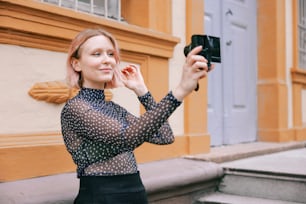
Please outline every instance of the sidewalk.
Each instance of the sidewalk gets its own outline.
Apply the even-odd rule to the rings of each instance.
[[[184,158],[204,161],[208,161],[218,163],[222,163],[251,157],[263,155],[279,152],[290,150],[303,148],[306,147],[306,141],[299,142],[288,142],[284,143],[262,142],[258,142],[238,144],[218,147],[212,147],[210,153],[205,154],[189,155],[185,156]]]
[[[274,174],[278,174],[291,176],[292,175],[296,177],[301,177],[306,178],[306,148],[299,148],[301,149],[290,150],[271,154],[249,158],[239,160],[235,161],[222,163],[221,166],[226,169],[237,170],[248,172],[262,172]]]

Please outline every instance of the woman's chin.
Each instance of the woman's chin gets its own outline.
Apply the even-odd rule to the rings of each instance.
[[[101,82],[106,83],[107,83],[111,82],[113,77],[111,76],[107,77],[109,76],[101,78]]]

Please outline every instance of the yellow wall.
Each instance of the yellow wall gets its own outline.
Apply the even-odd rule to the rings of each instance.
[[[60,132],[59,115],[63,104],[46,103],[44,97],[50,98],[49,89],[58,88],[57,94],[66,97],[65,88],[52,85],[43,90],[43,97],[37,100],[29,96],[28,91],[39,82],[60,81],[64,79],[64,73],[65,55],[71,39],[83,28],[101,26],[115,35],[121,49],[122,61],[136,63],[140,65],[145,79],[153,95],[159,100],[169,91],[169,59],[173,56],[174,48],[180,39],[172,36],[172,0],[154,2],[148,0],[141,3],[137,1],[137,5],[140,12],[131,12],[136,1],[131,0],[123,1],[124,14],[131,24],[123,24],[118,22],[107,20],[66,9],[62,9],[55,6],[34,1],[8,0],[0,2],[0,15],[1,27],[0,34],[1,52],[5,52],[10,57],[17,57],[10,50],[16,49],[17,53],[21,53],[18,59],[22,59],[23,67],[15,65],[14,61],[8,62],[2,62],[1,71],[7,74],[1,75],[14,84],[11,88],[11,100],[3,100],[1,112],[7,111],[4,120],[9,125],[4,128],[0,129],[0,181],[6,181],[41,176],[59,173],[75,171],[75,167],[63,144]],[[209,137],[205,126],[201,128],[201,124],[205,124],[205,110],[200,118],[191,106],[206,101],[204,93],[202,97],[190,98],[181,108],[183,116],[179,115],[172,117],[171,121],[177,122],[182,120],[185,125],[185,129],[179,129],[179,136],[174,144],[167,146],[161,146],[146,144],[136,150],[137,161],[142,162],[175,157],[187,154],[207,152],[209,148]],[[196,124],[185,123],[184,115],[188,117],[195,117],[199,119]],[[14,83],[17,75],[27,82],[16,87]],[[30,66],[23,75],[19,75],[21,69]],[[162,13],[162,21],[156,17],[155,13]],[[20,116],[15,121],[9,114]],[[4,92],[8,91],[8,84],[3,86]],[[14,110],[12,106],[17,104],[18,108]],[[180,71],[182,64],[175,68]],[[203,92],[206,84],[201,84]],[[5,66],[12,68],[3,70]],[[192,2],[187,4],[194,6]],[[33,53],[29,57],[28,53]]]
[[[259,140],[264,141],[283,142],[297,140],[306,140],[305,132],[306,128],[302,123],[302,91],[306,83],[306,73],[297,67],[298,58],[297,53],[297,4],[297,0],[290,1],[291,3],[292,12],[286,9],[286,0],[272,0],[268,1],[262,0],[258,0],[258,132]],[[288,81],[286,63],[292,56],[286,56],[287,46],[291,44],[286,44],[286,40],[293,42],[293,66],[291,69],[292,81]],[[292,93],[292,109],[288,107],[288,101],[289,93]],[[286,26],[291,26],[293,35],[286,34]],[[290,128],[290,114],[289,110],[293,110],[293,124]],[[292,14],[292,22],[286,22],[286,15]],[[292,86],[292,91],[287,89]],[[291,36],[294,39],[287,39]],[[289,87],[287,83],[292,83]]]
[[[258,3],[258,28],[259,32],[258,39],[258,95],[258,120],[259,118],[258,129],[260,140],[273,141],[280,140],[278,141],[290,140],[288,132],[288,111],[287,100],[281,100],[283,99],[287,99],[287,91],[285,69],[286,71],[285,44],[285,1],[279,1],[275,0],[269,1],[260,0]]]
[[[126,63],[132,62],[140,65],[145,79],[153,95],[159,100],[179,82],[181,65],[185,61],[181,50],[190,40],[190,36],[194,33],[203,33],[204,0],[198,0],[156,0],[122,0],[122,15],[128,20],[129,24],[112,21],[34,1],[12,0],[0,1],[0,44],[0,54],[7,57],[1,62],[1,91],[11,97],[1,100],[0,112],[1,116],[0,122],[5,125],[0,128],[0,181],[6,181],[59,173],[76,171],[70,156],[65,149],[60,131],[59,114],[63,103],[57,104],[36,100],[28,95],[29,88],[38,82],[44,82],[64,79],[64,64],[65,54],[72,38],[83,28],[101,26],[115,35],[121,49],[122,61]],[[260,141],[278,141],[306,140],[305,111],[306,72],[301,70],[298,66],[297,45],[297,26],[292,26],[292,66],[290,70],[290,80],[288,80],[288,73],[286,48],[288,40],[286,17],[288,13],[285,0],[258,0],[258,124],[258,135]],[[200,83],[201,89],[195,94],[191,94],[177,111],[170,119],[176,136],[176,143],[166,146],[161,146],[145,144],[135,151],[138,162],[145,162],[176,157],[183,155],[210,152],[210,137],[207,127],[207,81],[203,79]],[[296,8],[297,0],[292,0],[292,25],[297,25]],[[138,114],[144,111],[141,107],[132,106],[133,111]],[[59,87],[59,94],[68,97],[70,93],[65,95],[66,88]],[[120,91],[113,99],[120,101]],[[17,56],[18,60],[8,60]],[[21,59],[23,64],[16,64]]]

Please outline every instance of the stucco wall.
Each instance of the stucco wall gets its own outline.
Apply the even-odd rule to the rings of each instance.
[[[56,81],[65,79],[65,66],[66,54],[62,53],[24,47],[0,44],[1,63],[0,90],[2,94],[2,97],[0,101],[0,124],[1,122],[0,134],[27,133],[53,131],[60,131],[60,114],[63,104],[58,105],[42,101],[38,101],[29,96],[28,91],[35,83],[39,82]],[[140,112],[139,103],[134,93],[124,88],[113,90],[113,100],[126,108],[133,114],[138,116]],[[128,62],[122,62],[121,67],[126,66]]]
[[[0,134],[25,133],[48,131],[54,131],[59,130],[60,126],[59,116],[62,105],[49,104],[49,103],[38,101],[28,95],[28,91],[36,82],[40,82],[60,80],[64,79],[65,70],[64,67],[66,55],[65,54],[11,45],[0,44],[1,65],[0,86],[1,97],[0,104],[0,122],[1,126],[0,130]]]

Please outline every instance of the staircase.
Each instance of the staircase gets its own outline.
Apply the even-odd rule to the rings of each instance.
[[[216,192],[204,195],[197,199],[195,203],[198,204],[275,204],[283,204],[306,203],[306,150],[304,147],[303,149],[293,150],[269,155],[250,158],[222,164],[225,173],[220,183]]]

